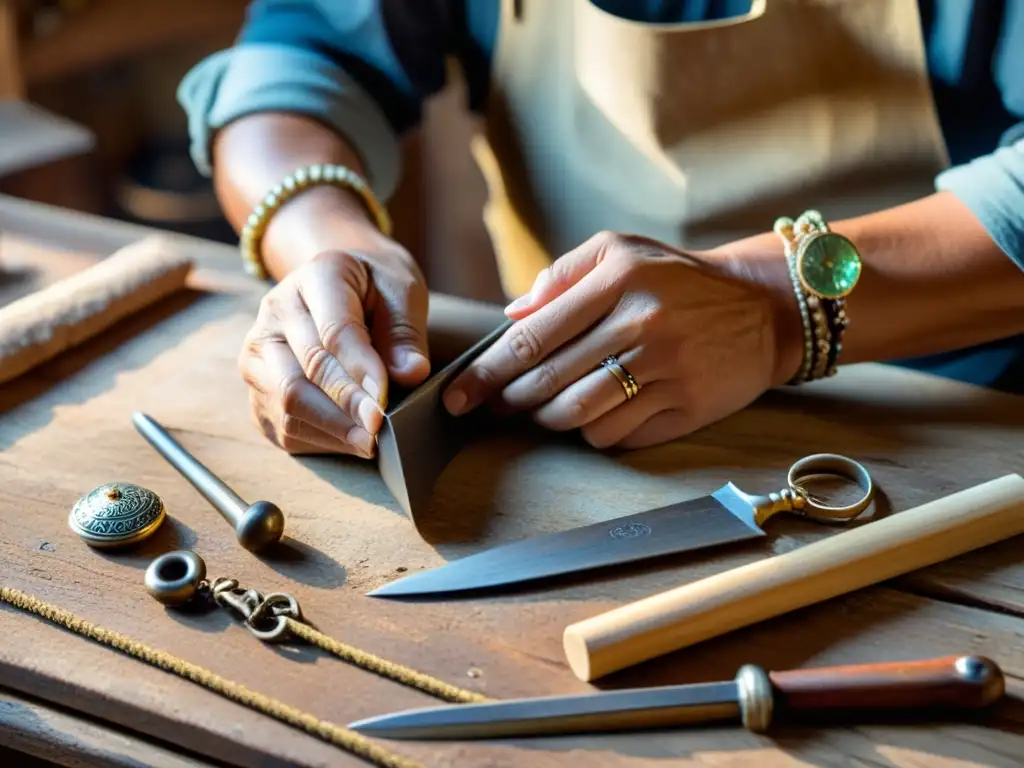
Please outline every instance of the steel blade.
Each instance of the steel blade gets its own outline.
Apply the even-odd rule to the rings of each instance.
[[[737,684],[733,681],[711,683],[628,690],[573,696],[545,697],[473,704],[460,704],[412,710],[362,720],[348,725],[350,729],[372,736],[397,739],[471,739],[613,731],[655,728],[739,718]]]
[[[397,597],[458,592],[498,587],[695,550],[762,536],[764,532],[754,521],[753,509],[746,495],[730,483],[711,495],[628,516],[500,546],[394,581],[367,594],[377,597]]]

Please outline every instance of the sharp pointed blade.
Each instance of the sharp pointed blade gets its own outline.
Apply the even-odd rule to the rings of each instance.
[[[739,713],[736,682],[729,681],[713,683],[630,690],[574,696],[547,697],[476,704],[461,704],[413,710],[367,719],[350,724],[348,728],[370,736],[398,739],[470,739],[612,731],[617,730],[655,728],[737,718]]]
[[[754,523],[753,510],[743,494],[730,483],[712,495],[625,517],[507,544],[451,562],[438,568],[410,575],[368,593],[376,597],[398,597],[459,592],[492,588],[705,548],[761,536],[765,533]]]

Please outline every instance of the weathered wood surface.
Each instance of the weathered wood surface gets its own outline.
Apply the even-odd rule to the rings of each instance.
[[[713,490],[728,479],[753,492],[778,488],[791,461],[811,451],[838,451],[862,460],[875,475],[883,492],[877,514],[892,513],[1024,467],[1024,409],[1018,399],[880,366],[851,368],[832,381],[769,396],[745,412],[675,444],[619,456],[596,453],[573,439],[513,428],[461,454],[442,476],[433,504],[437,523],[423,540],[389,497],[372,465],[335,458],[293,458],[273,449],[252,426],[234,360],[259,300],[259,288],[240,276],[232,249],[193,243],[200,268],[191,294],[176,297],[0,390],[0,580],[337,723],[434,701],[428,697],[309,650],[264,647],[224,614],[193,615],[163,609],[142,590],[142,571],[154,555],[175,548],[193,548],[206,559],[211,575],[228,575],[266,591],[291,591],[319,628],[348,642],[491,696],[510,697],[594,690],[571,675],[561,653],[563,626],[638,597],[829,535],[833,529],[795,521],[773,521],[769,540],[500,596],[407,604],[369,599],[364,592],[395,577],[503,541],[633,512]],[[1019,765],[1024,751],[1024,617],[1024,567],[1019,539],[968,555],[890,585],[875,587],[723,637],[600,681],[598,688],[729,678],[743,662],[776,668],[904,659],[977,651],[996,658],[1010,677],[1011,698],[977,722],[786,730],[764,738],[731,727],[667,733],[459,744],[393,743],[393,749],[432,766],[695,765]],[[5,607],[0,613],[0,684],[232,765],[360,765],[355,758],[187,683]],[[239,548],[227,524],[133,431],[128,415],[137,408],[150,412],[244,497],[276,501],[288,514],[288,545],[261,559]],[[172,519],[153,540],[125,554],[99,554],[83,545],[66,526],[67,511],[80,494],[115,477],[141,483],[163,496]],[[0,199],[0,229],[46,234],[56,249],[108,252],[146,230],[57,215]]]
[[[89,720],[38,701],[0,690],[0,721],[5,725],[0,730],[0,764],[20,768],[58,765],[70,768],[139,768],[142,764],[159,768],[202,768],[208,764],[195,756],[185,755],[165,745],[159,745],[108,726],[98,720]]]

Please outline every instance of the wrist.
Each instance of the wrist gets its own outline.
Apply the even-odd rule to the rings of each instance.
[[[748,284],[763,295],[769,307],[774,358],[771,374],[771,387],[782,386],[791,380],[800,368],[804,355],[804,329],[783,246],[774,233],[767,233],[722,246],[712,251],[725,263],[732,277]]]
[[[345,188],[328,185],[320,185],[306,190],[282,206],[271,219],[262,240],[262,255],[268,272],[278,279],[310,261],[322,252],[334,250],[350,250],[371,253],[394,247],[394,241],[380,231],[356,193]]]

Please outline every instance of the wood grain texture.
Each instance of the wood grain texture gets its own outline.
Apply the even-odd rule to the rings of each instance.
[[[0,722],[6,727],[0,728],[0,745],[18,752],[9,756],[10,763],[4,763],[4,753],[0,747],[0,764],[28,768],[37,765],[58,765],[70,768],[138,768],[145,765],[154,768],[200,768],[209,764],[192,756],[188,756],[94,720],[87,720],[38,701],[0,690]]]
[[[898,662],[770,672],[769,677],[776,691],[776,704],[798,716],[819,713],[823,710],[855,709],[865,711],[893,708],[920,710],[932,707],[973,708],[988,706],[1004,695],[1005,681],[997,664],[982,657],[964,655],[908,662]]]
[[[304,648],[262,646],[225,613],[194,614],[165,609],[145,594],[141,575],[153,556],[175,548],[195,548],[213,576],[227,575],[265,591],[291,591],[320,629],[344,641],[496,698],[594,691],[571,674],[561,652],[563,627],[632,600],[833,535],[836,527],[780,519],[768,538],[702,557],[687,556],[550,584],[513,595],[433,602],[367,600],[363,593],[400,575],[502,542],[660,506],[710,492],[729,479],[752,494],[781,488],[789,462],[809,452],[836,451],[859,459],[875,474],[882,491],[873,515],[892,514],[1024,467],[1024,410],[1019,399],[881,366],[851,367],[833,380],[768,396],[746,411],[674,444],[623,455],[595,452],[579,440],[518,426],[484,439],[459,455],[441,476],[421,536],[393,501],[372,464],[328,457],[292,458],[269,445],[250,422],[246,392],[234,365],[263,289],[242,275],[234,249],[180,238],[197,264],[190,291],[153,307],[0,389],[0,573],[4,582],[338,723],[436,702],[420,694]],[[785,730],[761,737],[734,728],[465,744],[395,743],[393,748],[433,766],[684,766],[761,765],[1014,766],[1024,752],[1024,618],[982,609],[989,597],[1023,588],[1020,540],[958,559],[956,587],[960,605],[887,586],[873,587],[738,631],[601,680],[601,688],[729,679],[743,662],[781,669],[979,653],[997,660],[1008,676],[1009,697],[985,717],[965,722]],[[0,612],[0,683],[231,765],[359,766],[362,762],[190,684],[5,607]],[[217,513],[136,435],[129,418],[133,410],[146,410],[243,497],[271,499],[288,515],[287,544],[261,558],[242,550]],[[112,555],[92,551],[66,528],[67,511],[80,494],[114,477],[146,485],[162,495],[171,517],[158,535],[134,550]],[[21,221],[36,239],[48,235],[55,248],[108,253],[149,231],[0,199],[0,229],[11,230]],[[458,317],[458,303],[439,296],[431,316],[450,323]],[[950,570],[916,574],[929,588],[952,580]]]

